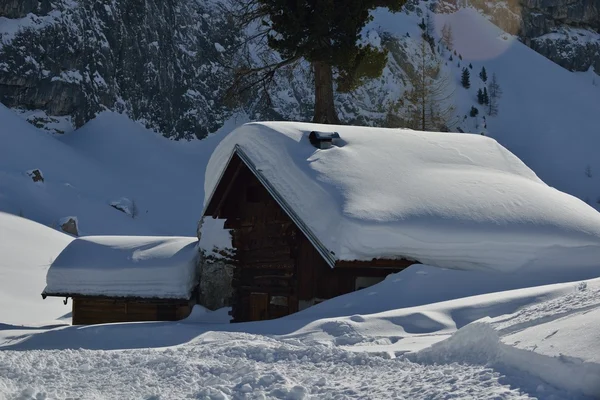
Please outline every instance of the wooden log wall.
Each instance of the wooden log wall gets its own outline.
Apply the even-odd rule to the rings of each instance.
[[[73,297],[72,321],[73,325],[80,325],[121,322],[158,321],[173,321],[186,318],[191,312],[194,302],[185,300],[170,300],[150,299],[146,300],[122,298],[90,297]]]

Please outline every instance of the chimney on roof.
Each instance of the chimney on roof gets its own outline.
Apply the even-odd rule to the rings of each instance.
[[[315,147],[319,149],[326,149],[331,147],[335,144],[333,140],[340,139],[340,135],[336,132],[324,132],[312,131],[309,135],[309,139],[311,144]]]

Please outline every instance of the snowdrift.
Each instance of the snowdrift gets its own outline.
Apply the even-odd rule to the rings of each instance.
[[[49,268],[44,293],[53,295],[68,294],[153,298],[189,298],[196,283],[198,249],[196,238],[173,237],[133,237],[99,236],[79,238],[70,243]]]
[[[272,122],[247,124],[235,130],[221,142],[211,157],[206,171],[205,194],[212,194],[233,152],[239,149],[249,158],[254,168],[273,188],[310,230],[337,259],[346,260],[407,257],[433,266],[466,269],[492,269],[510,271],[522,268],[596,267],[600,258],[600,214],[583,202],[546,185],[519,159],[492,139],[476,135],[425,132],[345,126],[329,126],[301,123]],[[342,136],[337,146],[319,151],[309,143],[308,134],[313,131],[337,131]],[[205,207],[211,197],[205,196]]]
[[[73,239],[69,236],[24,218],[0,212],[0,323],[18,324],[25,323],[41,323],[50,322],[68,313],[68,310],[59,299],[50,299],[43,301],[40,295],[45,285],[44,278],[50,264],[58,255]]]

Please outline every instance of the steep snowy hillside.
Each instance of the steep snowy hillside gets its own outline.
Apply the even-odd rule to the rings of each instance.
[[[212,151],[223,135],[217,134],[201,142],[173,142],[117,114],[103,113],[80,130],[64,136],[51,136],[27,123],[0,104],[0,193],[0,210],[25,217],[56,229],[63,218],[77,216],[79,234],[107,234],[174,235],[194,236],[204,197],[203,180],[205,166]],[[35,182],[26,172],[36,169],[40,170],[45,180]],[[111,205],[124,209],[122,202],[136,209],[135,215],[121,211]]]
[[[41,293],[46,285],[46,273],[51,263],[73,238],[47,227],[24,218],[0,212],[0,330],[9,329],[6,324],[26,324],[37,325],[51,322],[69,313],[63,304],[61,299],[50,299],[43,301],[41,297]]]

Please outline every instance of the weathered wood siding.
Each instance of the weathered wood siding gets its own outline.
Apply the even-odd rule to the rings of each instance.
[[[72,317],[73,325],[81,325],[107,323],[122,322],[155,321],[173,321],[186,318],[191,312],[193,305],[193,301],[181,300],[160,299],[154,300],[147,300],[120,298],[90,297],[73,297],[73,302]]]
[[[236,174],[236,180],[222,206],[222,217],[228,218],[224,226],[232,229],[232,244],[235,249],[236,265],[233,278],[234,296],[232,303],[232,315],[235,321],[260,320],[276,318],[297,311],[297,283],[295,277],[295,255],[298,230],[292,222],[250,171],[245,167]]]

